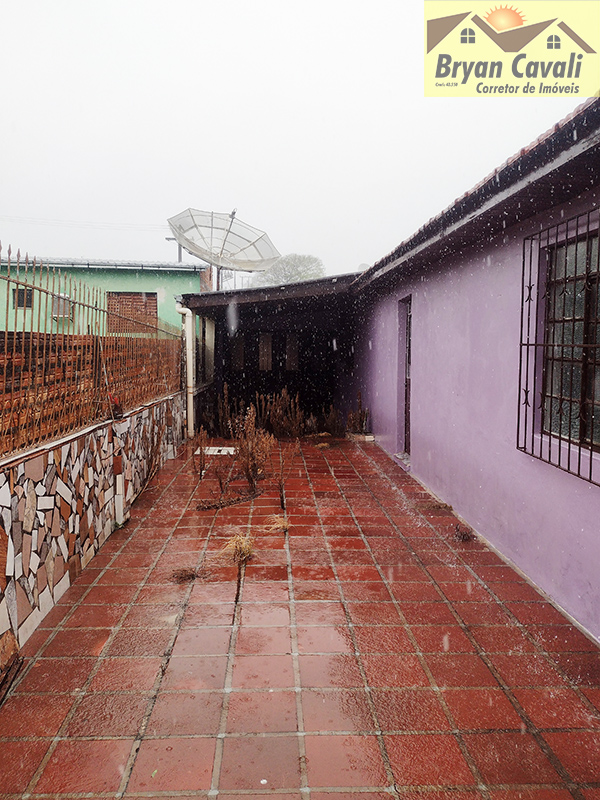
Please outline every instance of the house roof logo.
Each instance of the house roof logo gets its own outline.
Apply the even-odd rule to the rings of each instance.
[[[595,54],[595,50],[566,23],[555,18],[525,26],[525,16],[514,7],[505,5],[489,11],[484,20],[477,14],[470,11],[463,13],[427,20],[427,50],[428,54],[450,34],[459,25],[468,18],[496,45],[505,53],[517,53],[529,44],[548,28],[556,22],[559,29],[586,53]]]
[[[600,96],[600,0],[424,0],[424,83],[425,97],[442,97],[512,96],[516,97],[577,95],[581,98]]]

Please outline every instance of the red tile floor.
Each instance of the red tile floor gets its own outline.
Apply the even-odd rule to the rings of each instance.
[[[3,797],[226,798],[297,800],[403,799],[456,800],[600,800],[600,650],[481,541],[461,541],[456,534],[457,519],[374,446],[334,441],[327,449],[305,444],[286,487],[289,533],[274,532],[270,517],[279,512],[277,492],[269,487],[256,500],[215,512],[196,510],[204,487],[197,488],[188,449],[165,466],[153,487],[136,502],[129,524],[116,531],[25,647],[26,664],[0,711],[0,787]],[[255,537],[255,557],[248,565],[236,609],[236,567],[224,565],[215,557],[233,530],[249,528]],[[193,582],[176,583],[174,572],[203,567]]]

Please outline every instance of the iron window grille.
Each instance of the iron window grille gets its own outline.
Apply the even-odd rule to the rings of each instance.
[[[600,211],[596,209],[548,228],[524,240],[521,319],[519,416],[517,434],[518,449],[600,486],[600,276],[598,236]]]
[[[13,289],[13,309],[33,309],[33,289],[26,287],[18,287]]]

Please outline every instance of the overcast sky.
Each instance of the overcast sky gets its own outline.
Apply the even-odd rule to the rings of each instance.
[[[166,219],[189,207],[225,212],[237,207],[239,219],[266,230],[281,253],[297,252],[321,257],[328,273],[350,272],[379,259],[504,161],[571,111],[583,99],[436,99],[423,97],[423,5],[421,0],[168,0],[4,0],[1,6],[0,240],[34,256],[156,260],[176,260],[176,244],[166,242]]]

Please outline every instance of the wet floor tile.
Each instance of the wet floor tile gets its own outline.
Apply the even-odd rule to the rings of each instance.
[[[138,589],[138,585],[128,584],[130,585],[106,586],[92,586],[86,596],[86,603],[98,605],[111,604],[121,604],[128,603],[132,600]]]
[[[513,729],[520,730],[524,724],[523,720],[505,694],[500,688],[457,689],[453,688],[447,688],[442,695],[448,706],[457,727],[462,730],[498,730]]]
[[[302,690],[302,703],[305,731],[310,732],[335,731],[355,731],[374,732],[376,728],[365,691],[357,689],[338,689],[318,690]]]
[[[183,627],[226,626],[231,625],[234,611],[234,603],[190,603],[185,610],[182,623]]]
[[[196,692],[179,691],[175,692],[164,691],[158,696],[149,720],[147,730],[147,735],[153,737],[216,735],[219,729],[222,701],[222,693],[214,691]]]
[[[58,632],[47,645],[44,651],[44,656],[49,658],[56,657],[99,657],[112,632],[109,628],[80,628],[76,632],[70,629]]]
[[[241,615],[240,620],[242,625],[252,627],[289,625],[290,619],[288,605],[271,603],[272,604],[247,603],[243,603],[241,609]]]
[[[227,738],[224,742],[219,787],[226,790],[278,790],[300,788],[300,771],[298,741],[296,736],[251,736],[243,738]]]
[[[0,760],[0,785],[5,793],[23,794],[47,751],[50,744],[50,741],[8,741],[0,744],[2,756]]]
[[[265,691],[235,691],[230,695],[227,722],[227,733],[280,733],[293,732],[297,731],[296,698],[294,692],[269,689]]]
[[[103,658],[89,687],[89,692],[127,692],[136,691],[149,692],[153,687],[163,659],[155,657],[136,658],[130,657]]]
[[[408,734],[400,736],[384,736],[385,742],[396,783],[400,786],[472,786],[476,781],[453,735],[437,734],[429,734],[424,737]]]
[[[542,655],[537,653],[529,654],[497,654],[493,653],[488,656],[492,664],[505,682],[514,687],[559,686],[565,684],[565,679],[550,661]]]
[[[70,737],[134,737],[138,731],[148,704],[148,696],[140,693],[116,694],[95,693],[84,696],[69,722],[65,734]]]
[[[328,654],[324,655],[302,655],[298,657],[302,687],[330,687],[351,688],[364,686],[364,682],[355,656],[344,654]]]
[[[429,686],[430,682],[426,673],[417,656],[412,654],[390,654],[384,655],[368,654],[362,656],[362,660],[366,674],[368,683],[371,687],[382,688],[399,688],[421,686]]]
[[[278,689],[291,687],[295,686],[295,679],[291,654],[283,655],[271,654],[266,658],[262,655],[237,655],[233,663],[232,688],[265,689]]]
[[[208,790],[210,786],[214,758],[215,740],[207,737],[179,738],[172,736],[165,739],[145,739],[142,743],[128,785],[128,792],[178,792]]]
[[[463,738],[466,746],[484,780],[490,784],[536,784],[555,783],[558,779],[557,772],[532,736],[524,732],[495,732],[485,733],[464,734]]]
[[[70,740],[59,741],[43,772],[35,788],[35,793],[86,793],[116,792],[119,787],[126,763],[134,740],[113,740],[84,741]]]
[[[515,689],[514,693],[516,698],[536,726],[541,729],[556,728],[600,728],[600,711],[593,709],[570,688],[562,687],[546,687],[542,689]]]
[[[343,625],[335,626],[318,626],[298,627],[297,631],[298,643],[298,649],[300,653],[354,653],[355,649],[348,627]]]
[[[159,657],[163,656],[171,641],[173,635],[171,627],[157,628],[137,628],[124,628],[116,632],[107,650],[107,656],[150,656]]]
[[[462,652],[471,653],[475,652],[475,646],[468,637],[463,629],[456,625],[410,625],[410,632],[414,636],[419,650],[423,653],[457,653]]]
[[[424,601],[435,602],[439,602],[443,599],[434,585],[435,584],[422,581],[405,581],[401,582],[389,582],[390,590],[394,598],[401,603],[407,602],[419,602]]]
[[[600,731],[565,731],[563,732],[544,732],[543,737],[572,777],[577,781],[584,783],[597,781],[600,776]]]
[[[303,627],[315,625],[342,625],[346,624],[346,615],[343,607],[340,602],[323,601],[299,601],[295,605],[296,622],[298,626]]]
[[[286,490],[290,528],[287,536],[268,529],[279,510],[277,493],[269,489],[251,505],[207,512],[194,509],[207,487],[186,473],[186,458],[171,462],[134,507],[131,522],[111,536],[96,559],[53,609],[23,649],[29,660],[0,712],[0,787],[21,797],[57,733],[62,733],[31,796],[64,793],[91,798],[116,795],[142,720],[149,716],[124,797],[206,798],[212,786],[224,798],[299,800],[308,779],[313,800],[383,800],[393,780],[404,800],[565,800],[572,795],[562,783],[563,769],[581,783],[580,800],[600,800],[597,777],[600,773],[600,662],[597,648],[482,542],[459,543],[452,535],[456,523],[449,510],[431,508],[431,497],[377,448],[341,442],[317,453],[308,443]],[[255,558],[248,566],[233,627],[238,568],[215,560],[234,526],[250,522],[256,535]],[[175,583],[174,571],[196,567],[206,544],[210,571],[191,582]],[[393,774],[386,772],[380,743],[384,742]],[[547,745],[528,732],[534,725]],[[303,773],[302,742],[306,745],[307,765]]]
[[[105,605],[93,605],[85,603],[75,609],[73,613],[65,620],[64,625],[67,628],[111,628],[120,622],[128,606],[123,604]]]
[[[53,697],[51,703],[44,703],[43,713],[40,712],[40,696],[36,694],[15,694],[5,700],[0,709],[0,738],[23,737],[50,737],[56,734],[70,709],[74,699],[71,695],[57,695]],[[3,752],[4,744],[0,744],[0,752]]]
[[[178,635],[173,650],[173,656],[200,655],[223,655],[227,653],[229,648],[230,634],[230,630],[225,627],[215,627],[213,628],[186,628],[181,630]]]
[[[308,774],[310,785],[316,787],[379,787],[387,785],[387,778],[377,738],[371,735],[328,735],[318,736],[306,735],[305,742]]]
[[[439,687],[469,687],[498,686],[498,681],[483,661],[476,654],[464,653],[448,653],[439,654],[426,654],[424,657],[428,667],[431,671],[434,679]]]
[[[81,688],[85,683],[96,664],[96,658],[86,658],[71,657],[67,658],[37,658],[32,664],[23,678],[13,690],[17,693],[38,692],[56,694],[73,692]]]
[[[273,654],[282,654],[289,653],[291,649],[291,645],[290,632],[288,627],[267,627],[265,628],[241,628],[239,631],[236,646],[236,654],[240,655]]]
[[[227,661],[226,656],[180,656],[174,655],[170,659],[161,684],[161,690],[166,691],[186,690],[193,691],[216,689],[220,689],[224,686]]]
[[[335,583],[324,581],[294,580],[294,595],[296,600],[301,601],[312,601],[327,600],[332,601],[339,600],[340,594],[338,587]]]
[[[349,602],[347,606],[352,622],[356,625],[394,625],[401,624],[401,620],[398,609],[391,601],[389,602]]]
[[[408,633],[404,627],[399,624],[394,626],[358,626],[354,628],[354,634],[356,639],[357,647],[362,653],[414,653],[414,647]]]
[[[439,697],[429,688],[417,689],[373,690],[372,696],[380,728],[383,732],[406,731],[445,731],[451,728],[442,706]]]
[[[122,628],[142,628],[146,629],[159,628],[174,628],[178,616],[181,612],[181,605],[176,603],[169,603],[167,604],[147,604],[133,605],[121,622]]]

